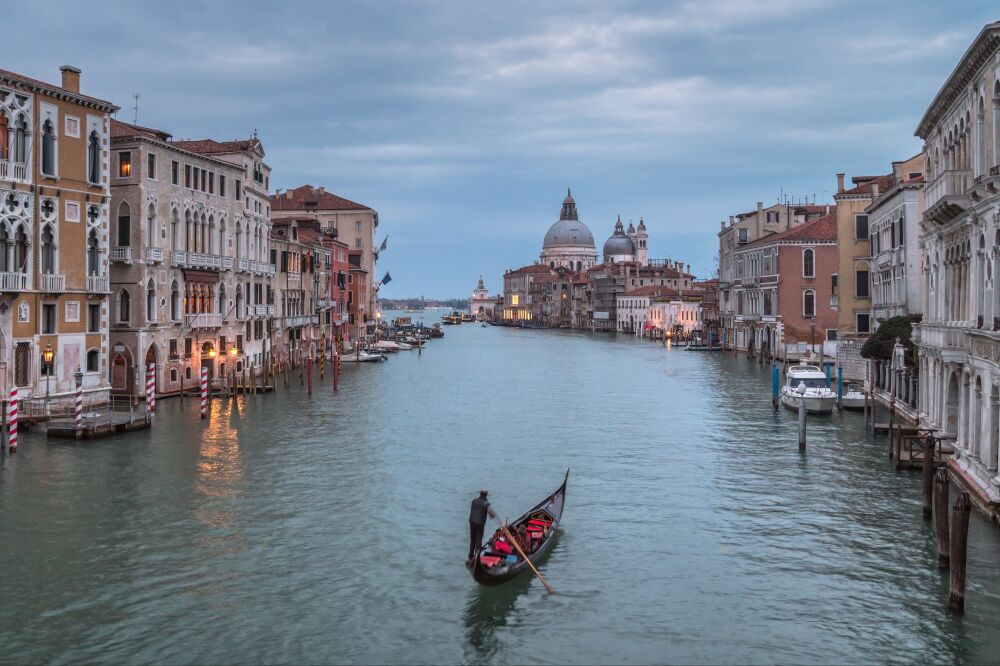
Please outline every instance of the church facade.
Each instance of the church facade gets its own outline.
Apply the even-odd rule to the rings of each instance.
[[[561,267],[577,272],[589,269],[597,263],[597,254],[593,236],[588,227],[579,220],[576,204],[569,189],[563,203],[559,220],[552,225],[545,235],[539,262],[553,269]]]

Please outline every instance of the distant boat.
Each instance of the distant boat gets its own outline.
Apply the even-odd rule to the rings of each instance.
[[[394,353],[399,351],[401,347],[398,343],[388,340],[384,340],[378,342],[374,344],[374,348],[378,351],[383,352]]]
[[[387,357],[382,353],[374,353],[363,350],[358,350],[355,359],[358,362],[378,362],[387,360]]]

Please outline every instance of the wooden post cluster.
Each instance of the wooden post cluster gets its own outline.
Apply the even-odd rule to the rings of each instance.
[[[924,437],[924,443],[922,475],[922,511],[924,519],[928,520],[932,517],[934,480],[935,439],[930,434]]]
[[[946,468],[942,467],[936,471],[934,487],[935,487],[934,508],[935,524],[937,539],[938,568],[945,570],[949,568],[950,558],[949,519],[948,515],[949,507],[949,478]]]

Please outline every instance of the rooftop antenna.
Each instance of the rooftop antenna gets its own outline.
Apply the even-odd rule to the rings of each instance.
[[[133,109],[134,113],[133,116],[133,124],[137,124],[138,119],[139,103],[140,93],[133,93],[134,102]]]

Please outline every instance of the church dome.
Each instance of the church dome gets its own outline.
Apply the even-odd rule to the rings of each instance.
[[[616,224],[614,233],[608,238],[603,247],[603,253],[606,261],[611,257],[636,254],[631,240],[625,233],[620,217]]]
[[[543,250],[558,247],[582,247],[590,249],[596,248],[593,235],[586,225],[579,221],[575,202],[569,190],[561,210],[560,219],[551,226],[545,235],[543,242]]]

